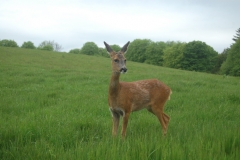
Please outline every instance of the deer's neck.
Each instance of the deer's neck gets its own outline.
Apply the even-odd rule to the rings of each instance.
[[[120,73],[113,72],[111,78],[109,88],[109,96],[114,97],[118,95],[118,92],[120,87],[119,83]]]

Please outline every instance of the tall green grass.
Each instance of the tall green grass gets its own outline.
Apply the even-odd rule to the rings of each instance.
[[[108,108],[107,96],[111,71],[110,58],[71,54],[25,49],[0,47],[0,159],[102,159],[185,159],[240,159],[240,79],[235,77],[225,77],[216,75],[178,70],[131,62],[127,62],[128,73],[120,76],[122,81],[133,81],[141,79],[158,78],[172,88],[173,93],[164,110],[171,118],[167,135],[163,138],[160,124],[156,117],[145,110],[132,113],[129,122],[126,139],[122,140],[120,136],[112,139],[111,132],[111,118]]]

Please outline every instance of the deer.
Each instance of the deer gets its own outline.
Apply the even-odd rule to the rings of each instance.
[[[112,68],[112,73],[109,86],[108,97],[108,101],[109,109],[111,113],[112,117],[112,136],[117,136],[120,118],[122,116],[123,118],[121,135],[124,140],[126,135],[126,131],[130,114],[131,112],[138,111],[145,108],[157,117],[162,127],[163,135],[166,135],[169,122],[170,118],[167,114],[164,113],[164,106],[167,100],[170,100],[170,96],[172,92],[170,88],[162,82],[156,79],[140,80],[132,82],[120,82],[120,74],[123,73],[123,74],[127,72],[125,55],[130,41],[129,41],[122,47],[120,51],[116,52],[104,41],[104,44],[109,55],[110,55]]]

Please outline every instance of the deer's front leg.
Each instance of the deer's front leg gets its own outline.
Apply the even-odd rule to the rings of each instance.
[[[119,113],[114,111],[110,109],[112,116],[112,124],[113,122],[112,131],[112,135],[115,136],[117,135],[119,125],[120,115]]]
[[[130,111],[129,113],[125,113],[123,116],[123,122],[122,129],[122,133],[121,134],[123,139],[126,135],[126,131],[128,123],[128,118],[129,120]]]

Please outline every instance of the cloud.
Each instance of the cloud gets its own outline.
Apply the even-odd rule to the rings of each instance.
[[[115,1],[105,0],[100,2],[92,0],[82,1],[68,0],[36,1],[24,0],[20,1],[12,0],[2,2],[0,9],[0,31],[1,39],[15,39],[20,46],[25,41],[33,41],[36,46],[44,40],[53,40],[62,45],[65,51],[75,48],[81,48],[84,43],[91,40],[101,47],[103,47],[102,41],[106,40],[111,44],[123,45],[129,40],[131,41],[137,38],[143,38],[150,39],[154,41],[166,41],[171,40],[176,41],[180,40],[186,42],[194,40],[200,40],[205,42],[219,52],[223,51],[223,49],[230,46],[232,37],[235,33],[235,30],[239,28],[240,22],[236,20],[240,15],[240,11],[238,8],[240,4],[237,0],[209,0],[197,1],[193,0],[177,1],[129,1],[125,0],[119,1]]]

